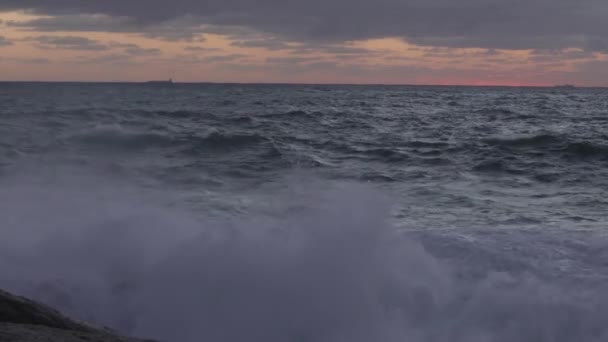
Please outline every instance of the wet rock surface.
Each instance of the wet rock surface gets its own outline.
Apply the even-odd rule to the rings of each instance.
[[[98,329],[86,324],[67,318],[57,311],[49,307],[23,297],[16,296],[4,291],[0,290],[0,341],[5,342],[73,342],[80,341],[103,342],[154,342],[149,340],[144,340],[120,336],[109,330]]]

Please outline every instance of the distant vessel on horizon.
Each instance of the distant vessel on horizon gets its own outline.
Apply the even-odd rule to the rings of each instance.
[[[154,80],[145,82],[146,84],[163,85],[170,85],[174,84],[173,79],[171,78],[168,80]]]
[[[562,85],[555,85],[554,88],[568,89],[572,89],[576,88],[576,86],[569,84],[566,84]]]

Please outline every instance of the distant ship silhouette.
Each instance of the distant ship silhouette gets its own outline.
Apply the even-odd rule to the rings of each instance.
[[[572,89],[577,88],[573,85],[569,84],[565,84],[563,85],[557,85],[553,87],[555,88],[568,89]]]
[[[170,85],[174,84],[172,77],[171,79],[167,80],[154,80],[145,82],[146,84],[161,85]]]

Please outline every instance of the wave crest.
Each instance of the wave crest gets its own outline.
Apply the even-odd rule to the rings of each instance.
[[[145,133],[126,130],[121,125],[101,125],[74,135],[69,139],[75,140],[83,144],[98,148],[109,149],[125,148],[126,149],[138,149],[156,147],[167,147],[173,145],[173,140],[171,137],[155,133]]]
[[[564,142],[564,138],[560,136],[552,134],[547,133],[545,134],[540,134],[531,136],[527,136],[514,138],[498,138],[486,139],[485,142],[490,145],[512,147],[536,147],[548,145],[560,144]]]
[[[582,159],[604,159],[608,158],[608,147],[604,144],[593,141],[578,141],[569,137],[547,133],[530,136],[507,139],[494,138],[485,140],[486,143],[492,146],[515,149],[533,149],[540,153],[547,152],[554,155],[558,154],[566,157]]]
[[[205,136],[187,135],[168,135],[157,133],[140,132],[127,130],[117,125],[110,126],[100,126],[73,136],[71,139],[90,147],[113,150],[121,149],[126,151],[174,147],[178,147],[190,149],[191,151],[199,149],[229,149],[252,146],[268,140],[264,137],[256,134],[232,134],[217,132],[213,132]]]
[[[62,184],[32,185],[31,179],[4,184],[0,211],[5,223],[0,234],[0,283],[15,292],[27,295],[67,311],[76,317],[113,327],[125,332],[166,341],[254,341],[391,342],[402,341],[425,342],[452,341],[529,342],[604,341],[608,335],[604,317],[608,310],[608,301],[602,289],[590,289],[585,293],[536,278],[512,273],[489,273],[479,277],[457,277],[459,269],[432,256],[419,244],[399,235],[387,222],[389,204],[382,196],[366,188],[344,186],[316,192],[311,186],[292,203],[293,193],[279,199],[285,206],[274,219],[252,214],[240,221],[225,222],[209,220],[150,202],[148,194],[122,194],[123,190],[106,191],[112,185],[106,180],[93,180],[89,187]],[[476,258],[464,258],[463,263],[472,268],[476,267]],[[99,187],[104,187],[104,196],[99,196]]]

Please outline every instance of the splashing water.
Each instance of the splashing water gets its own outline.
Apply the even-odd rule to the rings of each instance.
[[[397,231],[388,223],[390,201],[377,191],[359,185],[311,186],[305,194],[277,193],[285,203],[298,203],[298,210],[287,210],[272,218],[256,215],[228,220],[212,219],[171,206],[140,189],[130,189],[107,179],[64,175],[52,181],[20,177],[2,184],[0,215],[4,221],[0,236],[0,281],[13,291],[41,300],[78,318],[109,326],[122,332],[167,341],[246,341],[383,342],[402,341],[425,342],[526,342],[607,341],[608,333],[604,318],[608,311],[606,292],[601,286],[574,289],[549,282],[532,274],[488,271],[482,277],[466,277],[448,260],[436,258],[410,236]]]

